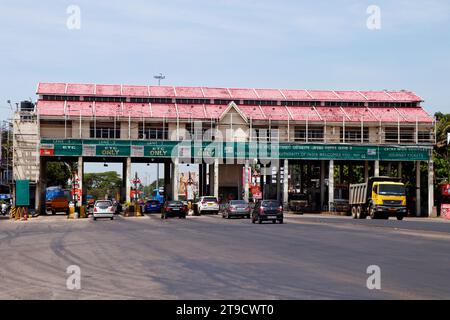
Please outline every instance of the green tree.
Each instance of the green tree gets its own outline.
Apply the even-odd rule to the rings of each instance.
[[[115,197],[118,192],[119,194],[122,184],[122,179],[116,171],[108,171],[110,172],[96,173],[89,173],[84,175],[83,184],[84,185],[88,195],[92,195],[96,199],[104,199],[105,196]]]
[[[67,165],[63,162],[49,162],[47,163],[46,174],[47,186],[57,186],[61,185],[64,189],[67,185],[67,181],[71,175],[71,171]]]
[[[145,193],[146,197],[151,197],[152,194],[154,189],[156,189],[156,180],[154,180],[150,185],[143,187],[143,192]],[[165,186],[164,185],[164,179],[159,179],[159,187]]]
[[[436,146],[434,152],[435,171],[436,179],[438,183],[446,182],[450,181],[450,167],[449,146],[447,143],[447,135],[450,131],[450,114],[444,114],[440,112],[435,114],[437,120],[436,133]]]

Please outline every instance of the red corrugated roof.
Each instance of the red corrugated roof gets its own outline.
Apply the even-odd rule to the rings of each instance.
[[[58,101],[38,101],[37,106],[37,111],[39,115],[44,116],[64,116],[64,102]]]
[[[233,88],[183,87],[159,86],[122,86],[122,91],[120,85],[67,84],[61,83],[39,83],[37,91],[38,94],[61,95],[65,94],[72,95],[89,95],[134,96],[168,98],[181,97],[179,98],[214,99],[257,100],[274,100],[281,101],[285,100],[304,101],[309,101],[313,100],[320,101],[377,102],[419,102],[423,100],[415,93],[408,91],[342,91],[320,90],[293,90]]]
[[[96,95],[109,96],[121,96],[122,94],[120,85],[96,85]]]
[[[94,113],[93,108],[93,102],[79,102],[71,101],[66,103],[66,111],[67,115],[72,116],[80,116],[80,112],[82,116],[92,116]]]
[[[241,105],[237,106],[248,119],[258,120],[303,121],[308,121],[347,122],[380,122],[417,122],[432,122],[433,118],[420,107],[412,108],[394,108],[378,107],[374,108],[358,107],[323,107],[289,106],[259,106]],[[96,117],[112,117],[116,116],[138,118],[160,118],[203,119],[208,120],[212,118],[219,119],[226,109],[228,105],[168,104],[129,103],[77,102],[68,101],[66,107],[67,114],[71,116],[85,116],[92,116],[94,108]],[[47,116],[64,116],[64,101],[46,101],[40,100],[37,105],[38,115]]]

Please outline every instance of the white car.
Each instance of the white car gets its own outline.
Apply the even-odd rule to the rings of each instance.
[[[113,205],[112,201],[108,200],[99,200],[95,202],[93,212],[93,219],[97,221],[97,218],[108,218],[112,220],[114,219],[115,208]]]
[[[217,200],[215,197],[205,196],[204,197],[200,197],[199,201],[196,204],[197,214],[201,215],[207,213],[218,214],[219,212],[219,205]]]

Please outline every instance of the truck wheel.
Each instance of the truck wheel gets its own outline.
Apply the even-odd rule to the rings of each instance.
[[[53,210],[51,210],[52,214],[52,215],[56,215],[56,210],[51,209]]]
[[[352,206],[351,210],[351,214],[353,219],[357,219],[357,214],[356,210],[357,211],[355,206]]]
[[[356,215],[357,219],[363,219],[364,216],[362,207],[360,206],[359,205],[356,209]]]
[[[397,219],[398,221],[402,221],[404,218],[404,216],[402,215],[397,215]]]
[[[371,219],[377,219],[378,217],[375,210],[373,206],[370,206],[369,209],[369,214]]]

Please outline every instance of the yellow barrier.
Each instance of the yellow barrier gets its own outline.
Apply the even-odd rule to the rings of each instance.
[[[141,212],[141,206],[139,204],[135,204],[135,216],[140,217],[142,217],[143,216]]]
[[[28,213],[27,208],[23,207],[12,207],[10,213],[10,219],[16,220],[21,220],[27,221],[28,219]]]
[[[86,215],[86,210],[85,206],[81,206],[80,209],[80,215],[79,217],[83,219],[88,217]]]
[[[69,207],[69,214],[67,218],[70,219],[74,219],[75,209],[75,207]]]

